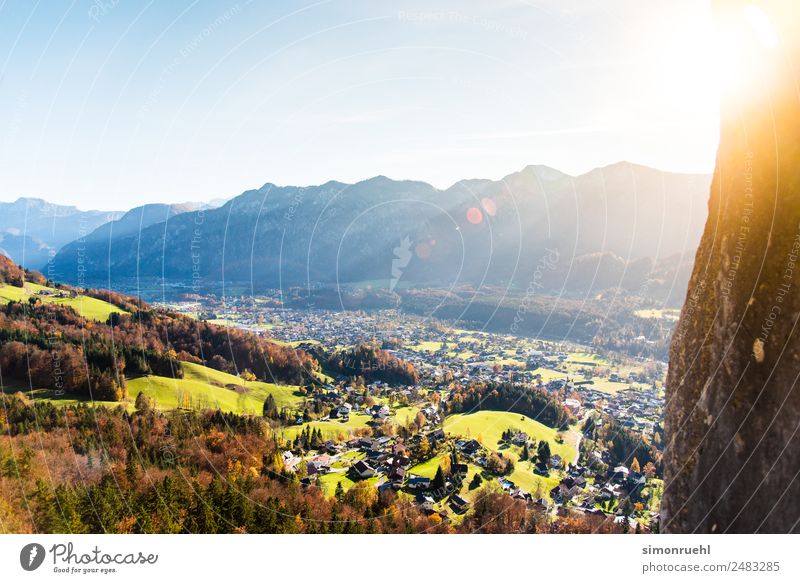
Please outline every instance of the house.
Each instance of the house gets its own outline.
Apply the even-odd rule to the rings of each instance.
[[[431,445],[433,445],[439,441],[445,439],[445,434],[442,429],[438,429],[431,432],[427,435],[428,440]]]
[[[407,469],[411,466],[411,462],[410,458],[404,455],[395,455],[391,460],[391,465],[394,467],[402,467]]]
[[[325,463],[321,461],[310,461],[307,465],[307,474],[310,476],[318,474],[327,474],[330,470],[330,466]]]
[[[327,453],[327,454],[334,455],[339,451],[339,448],[335,442],[331,440],[327,440],[323,445],[321,449]]]
[[[512,438],[512,444],[519,446],[522,446],[528,442],[528,437],[527,433],[521,431],[517,431]]]
[[[429,512],[433,512],[433,508],[435,501],[431,496],[419,494],[416,498],[417,503],[424,511]]]
[[[505,478],[500,478],[498,481],[502,489],[506,491],[510,491],[516,487],[515,483]]]
[[[576,483],[576,480],[570,477],[563,478],[557,487],[559,491],[559,498],[563,500],[569,500],[581,492],[582,488]]]
[[[388,406],[384,405],[375,405],[370,408],[370,414],[372,415],[373,419],[380,420],[384,419],[389,416],[390,410]]]
[[[451,473],[454,477],[456,476],[465,477],[468,472],[468,465],[466,464],[456,463],[451,465]]]
[[[345,421],[349,420],[349,416],[352,409],[352,405],[346,404],[341,406],[333,408],[329,415],[330,419],[335,419],[339,418]]]
[[[514,488],[510,493],[513,498],[525,501],[530,502],[532,498],[530,494],[519,488]]]
[[[622,465],[621,465],[614,468],[613,473],[611,480],[618,483],[621,483],[627,480],[629,473],[630,473],[628,468]]]
[[[411,474],[408,478],[407,483],[408,488],[414,490],[418,490],[429,489],[431,485],[431,479],[426,477]]]
[[[406,471],[403,467],[395,466],[389,470],[388,477],[394,487],[398,489],[402,487],[406,475]]]
[[[550,457],[549,463],[550,467],[554,468],[555,469],[561,468],[563,464],[563,461],[560,455],[556,454],[555,454]]]
[[[466,455],[472,455],[481,449],[480,443],[473,439],[462,444],[461,448],[462,452]]]
[[[644,484],[646,481],[646,477],[643,473],[639,472],[631,471],[629,469],[628,480],[634,482]]]
[[[360,437],[357,442],[357,447],[365,451],[368,451],[375,448],[377,444],[372,438],[366,437]]]
[[[294,471],[295,466],[301,461],[301,458],[294,455],[290,450],[285,450],[281,456],[285,469],[288,471]]]
[[[388,454],[379,449],[373,449],[366,451],[367,458],[372,462],[376,463],[381,463],[387,460]]]
[[[376,475],[376,470],[371,466],[367,463],[361,460],[352,466],[351,465],[351,470],[358,478],[363,479],[367,479],[372,477]]]
[[[469,506],[469,502],[464,499],[460,496],[456,494],[450,496],[449,502],[451,506],[456,513],[462,514],[468,510]]]

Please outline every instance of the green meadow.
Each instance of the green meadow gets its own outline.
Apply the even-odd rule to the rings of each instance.
[[[298,387],[277,385],[258,381],[247,382],[236,376],[200,365],[183,362],[182,366],[184,371],[184,379],[155,376],[140,377],[126,380],[129,397],[127,402],[94,401],[93,404],[113,407],[121,405],[131,408],[137,396],[142,393],[154,400],[157,408],[163,410],[182,408],[202,409],[206,408],[219,409],[226,412],[260,415],[267,396],[271,394],[275,400],[278,408],[287,407],[294,409],[300,406],[302,398],[298,392]],[[91,401],[85,398],[77,399],[73,395],[55,396],[52,390],[31,388],[16,384],[3,386],[3,393],[23,392],[29,398],[47,400],[64,405]]]
[[[268,395],[272,395],[279,409],[284,407],[295,408],[301,404],[302,398],[298,392],[298,387],[277,385],[258,381],[245,381],[239,377],[200,365],[183,362],[182,366],[184,373],[184,379],[155,376],[139,377],[128,381],[128,393],[133,400],[142,392],[156,401],[158,407],[162,409],[185,408],[218,408],[223,411],[244,414],[261,414],[264,402]]]
[[[124,314],[127,312],[105,301],[78,294],[75,298],[67,297],[61,298],[45,295],[38,295],[42,292],[60,293],[60,290],[32,283],[26,283],[24,288],[15,287],[4,284],[0,285],[0,302],[7,303],[11,301],[26,302],[32,297],[37,297],[41,302],[59,304],[71,307],[82,317],[96,321],[105,322],[113,311]]]
[[[517,413],[496,411],[480,411],[469,414],[459,414],[448,416],[444,421],[444,431],[449,434],[474,438],[482,442],[484,446],[495,451],[509,452],[516,456],[519,449],[515,446],[511,446],[506,449],[501,449],[499,442],[504,431],[511,429],[518,431],[524,431],[530,437],[540,441],[545,440],[550,443],[551,453],[560,455],[564,459],[571,463],[575,461],[576,457],[575,445],[577,436],[573,431],[562,432],[563,443],[558,443],[558,432],[554,429],[523,415]]]

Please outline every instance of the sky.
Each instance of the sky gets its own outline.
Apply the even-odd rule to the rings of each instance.
[[[500,178],[531,164],[545,164],[574,175],[623,160],[681,172],[712,172],[718,139],[719,89],[709,42],[712,28],[709,3],[702,0],[439,0],[391,2],[382,0],[258,1],[9,0],[0,4],[0,201],[30,196],[87,209],[124,209],[150,202],[204,201],[232,196],[265,183],[305,185],[337,180],[351,183],[377,175],[419,180],[444,188],[463,178]]]

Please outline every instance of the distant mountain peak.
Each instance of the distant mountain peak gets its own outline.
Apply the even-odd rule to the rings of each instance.
[[[547,181],[552,181],[559,180],[563,178],[572,178],[572,176],[554,168],[544,165],[527,165],[521,172],[521,173],[534,175],[540,179]]]

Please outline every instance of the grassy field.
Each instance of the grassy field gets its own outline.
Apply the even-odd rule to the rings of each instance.
[[[446,349],[446,355],[451,358],[456,358],[464,360],[474,357],[476,353],[467,349],[458,349],[459,343],[450,341],[451,342],[445,342]],[[408,349],[417,352],[424,352],[432,354],[438,352],[442,346],[442,341],[422,341],[415,344],[407,346]]]
[[[71,405],[79,403],[84,403],[98,406],[102,405],[113,408],[119,406],[123,406],[132,411],[134,406],[132,401],[125,402],[105,401],[93,401],[87,398],[77,398],[73,395],[56,395],[53,390],[37,388],[31,389],[29,387],[13,383],[0,385],[0,392],[7,394],[12,394],[17,392],[21,392],[28,398],[34,400],[47,400],[60,405]]]
[[[333,472],[320,476],[317,481],[317,485],[322,489],[323,494],[327,497],[334,496],[337,484],[341,482],[343,490],[346,492],[354,487],[375,487],[378,482],[378,477],[375,477],[355,482],[348,477],[346,472]]]
[[[233,327],[237,324],[237,321],[230,318],[226,318],[216,318],[207,320],[207,322],[213,324],[222,326]]]
[[[355,483],[348,477],[346,472],[332,472],[318,477],[317,484],[321,489],[325,497],[330,497],[334,495],[338,483],[341,482],[343,489],[345,492],[354,486]]]
[[[446,433],[455,435],[468,436],[481,440],[486,447],[496,451],[500,451],[498,443],[504,431],[510,428],[516,430],[524,431],[529,436],[539,441],[546,440],[550,443],[551,453],[559,455],[569,462],[574,462],[576,457],[574,444],[577,436],[571,431],[563,433],[564,443],[558,443],[556,430],[548,427],[526,416],[515,413],[494,411],[480,411],[475,413],[451,415],[445,419],[444,428]],[[514,448],[509,448],[512,453]]]
[[[599,379],[595,378],[593,385],[587,385],[587,387],[612,395],[616,394],[620,391],[626,390],[632,388],[636,389],[641,388],[641,385],[634,384],[634,386],[624,382],[612,382],[606,379]]]
[[[436,456],[427,461],[412,467],[408,471],[409,474],[414,474],[433,479],[440,464],[442,459],[448,457],[448,454],[444,454],[439,456]]]
[[[441,342],[429,341],[422,341],[414,345],[409,345],[407,348],[414,351],[421,352],[434,352],[438,351],[441,346]]]
[[[492,365],[499,365],[504,367],[525,368],[527,364],[526,361],[513,358],[499,358],[498,357],[487,359],[486,363]]]
[[[646,489],[644,490],[643,494],[648,494],[649,498],[647,504],[647,509],[654,512],[658,512],[660,509],[664,486],[663,480],[654,478],[648,480]]]
[[[341,423],[337,423],[350,429],[356,429],[366,427],[367,425],[372,419],[371,415],[358,413],[351,413],[347,422]]]
[[[483,469],[476,465],[468,462],[468,470],[466,478],[462,481],[462,487],[460,491],[460,495],[467,500],[471,502],[475,500],[480,489],[480,487],[472,490],[469,489],[469,485],[476,474],[480,473],[484,479],[484,484],[486,479],[493,480]]]
[[[141,377],[127,380],[129,398],[127,402],[93,401],[97,405],[102,404],[112,407],[120,405],[132,408],[136,398],[142,392],[154,399],[158,408],[164,410],[179,408],[219,408],[224,411],[242,414],[261,414],[264,401],[268,394],[272,394],[279,408],[285,407],[294,408],[299,406],[303,400],[297,393],[298,387],[277,385],[255,381],[246,382],[236,376],[199,365],[183,362],[184,378],[178,379],[156,376]],[[89,399],[76,399],[74,395],[57,396],[49,389],[35,389],[31,391],[28,387],[15,385],[6,385],[1,388],[6,393],[22,392],[32,399],[47,399],[59,404],[67,405],[79,402],[90,402]]]
[[[7,285],[0,285],[0,302],[7,303],[11,301],[26,301],[33,296],[38,297],[42,302],[59,304],[69,306],[82,316],[88,319],[105,322],[112,312],[127,313],[127,312],[107,302],[86,296],[80,295],[74,298],[60,298],[44,295],[36,295],[40,292],[47,291],[58,293],[59,290],[31,283],[27,283],[24,289]]]
[[[566,379],[569,375],[564,372],[558,371],[552,369],[539,367],[532,372],[535,374],[541,375],[543,383],[547,384],[549,382],[553,380],[559,380]]]
[[[594,353],[572,352],[567,355],[566,363],[574,363],[592,366],[609,366],[610,362],[606,359]]]
[[[550,499],[549,491],[559,484],[560,479],[557,477],[545,477],[534,474],[531,464],[527,462],[517,463],[514,471],[507,477],[510,481],[514,482],[516,486],[528,492],[532,495],[540,494],[544,498]]]
[[[313,374],[320,382],[325,383],[330,383],[334,382],[334,378],[321,372],[317,371],[316,370]]]
[[[136,378],[128,381],[128,393],[133,400],[143,391],[147,396],[155,399],[158,407],[162,409],[170,409],[179,407],[190,408],[219,408],[224,411],[242,414],[260,414],[267,395],[272,394],[278,407],[297,407],[301,402],[301,398],[297,393],[297,387],[276,385],[257,381],[246,382],[236,376],[192,363],[182,363],[184,374],[183,379],[154,376]]]
[[[314,421],[301,425],[297,425],[285,428],[280,431],[284,438],[289,439],[293,439],[308,427],[321,430],[324,439],[344,440],[350,436],[351,432],[349,427],[345,424],[329,421]]]
[[[418,407],[408,406],[406,407],[400,407],[395,410],[395,414],[394,418],[397,423],[404,426],[415,419],[417,414],[420,410]]]

